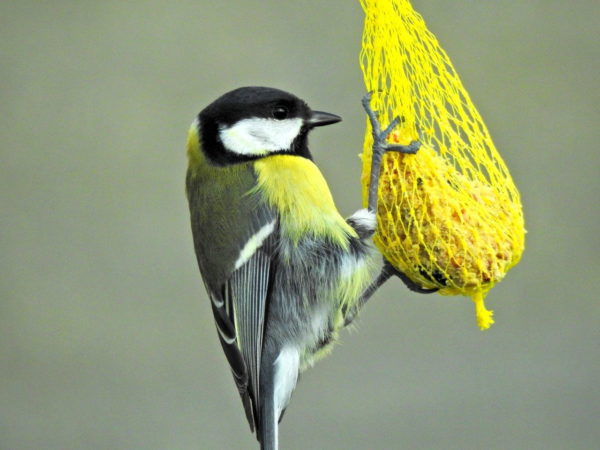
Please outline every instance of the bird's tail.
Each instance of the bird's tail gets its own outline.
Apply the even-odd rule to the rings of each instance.
[[[270,402],[270,405],[265,404],[261,412],[261,419],[260,436],[259,438],[261,446],[261,450],[278,450],[278,421],[276,418],[273,402]]]
[[[261,373],[259,413],[260,426],[258,432],[258,438],[260,442],[260,446],[261,450],[278,450],[278,420],[275,402],[274,369],[272,358],[270,364],[263,360]]]
[[[261,450],[278,450],[278,425],[284,411],[288,404],[297,381],[300,360],[298,350],[290,345],[280,349],[272,349],[268,344],[262,354],[260,377],[259,409],[260,429],[258,434],[261,445]]]

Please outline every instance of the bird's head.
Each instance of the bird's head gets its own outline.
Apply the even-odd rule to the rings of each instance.
[[[198,114],[198,133],[203,151],[212,163],[223,165],[260,158],[273,154],[294,154],[311,158],[307,145],[307,134],[312,128],[340,122],[341,118],[333,114],[311,110],[305,102],[292,94],[278,89],[263,87],[242,87],[229,92],[220,97]]]

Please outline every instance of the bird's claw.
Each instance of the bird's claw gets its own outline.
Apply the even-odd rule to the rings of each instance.
[[[386,151],[396,151],[407,154],[416,154],[421,146],[421,141],[413,141],[408,145],[392,145],[386,144]]]
[[[401,279],[408,289],[414,292],[424,294],[429,294],[437,292],[440,289],[436,288],[425,288],[421,286],[409,278],[405,273],[400,271],[393,266],[388,260],[384,258],[384,269],[391,275],[396,276]]]
[[[402,119],[397,116],[392,121],[384,130],[382,130],[376,114],[370,106],[370,102],[372,98],[372,92],[368,92],[362,99],[362,104],[369,118],[371,124],[374,143],[373,147],[374,153],[376,152],[382,155],[387,151],[396,151],[408,154],[416,154],[422,144],[418,141],[413,141],[408,145],[390,144],[386,141],[394,128],[401,123]]]

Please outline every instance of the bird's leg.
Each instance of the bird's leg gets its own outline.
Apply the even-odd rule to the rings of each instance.
[[[419,293],[426,294],[432,293],[437,291],[437,289],[426,289],[420,286],[410,279],[407,275],[393,267],[389,261],[384,258],[384,264],[377,278],[367,287],[358,300],[356,305],[352,311],[345,314],[345,321],[344,326],[348,325],[353,321],[357,314],[377,290],[388,280],[393,276],[397,276],[402,280],[409,290]]]
[[[362,98],[362,103],[371,124],[373,137],[372,157],[371,166],[368,197],[368,208],[375,216],[377,212],[378,190],[379,180],[383,155],[389,151],[396,151],[408,154],[416,154],[422,144],[418,141],[413,141],[408,145],[388,144],[387,139],[392,131],[400,122],[400,118],[396,117],[383,131],[375,113],[370,106],[372,94],[368,93]],[[431,293],[437,291],[437,289],[426,289],[420,286],[410,279],[407,275],[393,267],[391,263],[384,258],[384,265],[379,275],[367,289],[362,294],[357,305],[357,311],[367,302],[377,289],[393,276],[398,276],[410,290],[420,293]],[[351,322],[357,312],[350,314],[346,320],[347,324]]]
[[[393,274],[387,269],[385,264],[378,276],[366,289],[361,295],[357,302],[356,306],[350,311],[344,313],[345,321],[344,326],[350,325],[358,313],[379,287],[383,285]]]

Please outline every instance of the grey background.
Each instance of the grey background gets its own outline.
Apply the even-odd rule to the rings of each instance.
[[[1,189],[0,330],[0,449],[243,449],[256,447],[217,339],[207,299],[196,267],[183,188],[186,130],[198,110],[223,92],[242,85],[257,84],[287,88],[317,108],[343,115],[344,123],[313,132],[311,148],[344,215],[360,207],[359,164],[364,118],[359,102],[364,90],[358,64],[363,12],[355,1],[195,1],[181,2],[104,1],[4,2],[0,3],[0,185]],[[496,325],[486,332],[478,331],[469,299],[412,295],[397,281],[390,282],[367,307],[355,332],[346,333],[332,355],[303,376],[280,430],[283,449],[587,449],[600,447],[600,351],[598,159],[600,3],[594,0],[571,2],[548,0],[490,2],[415,0],[414,4],[447,50],[486,122],[521,191],[529,234],[523,260],[488,296],[488,305],[496,311]]]

